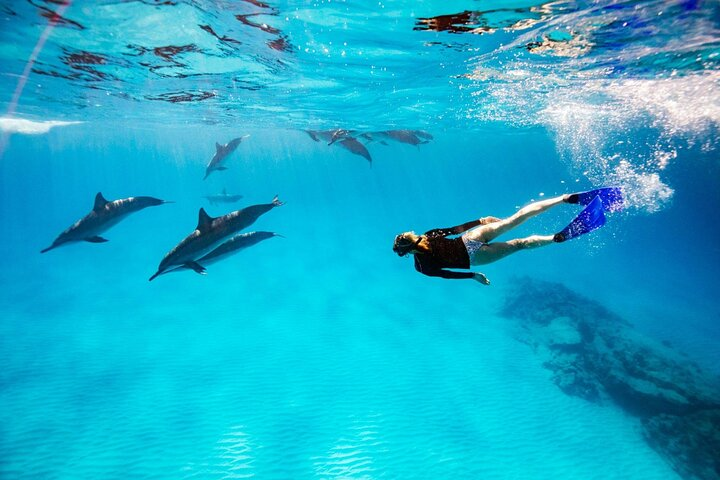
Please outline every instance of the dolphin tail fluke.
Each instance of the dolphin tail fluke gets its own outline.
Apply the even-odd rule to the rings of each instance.
[[[272,204],[274,207],[278,207],[284,205],[284,202],[280,201],[278,195],[275,195],[272,201]]]

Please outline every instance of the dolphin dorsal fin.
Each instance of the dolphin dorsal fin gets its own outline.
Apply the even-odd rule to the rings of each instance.
[[[93,210],[100,210],[104,208],[107,203],[109,203],[109,201],[104,198],[101,192],[98,192],[95,198]]]
[[[218,152],[222,150],[223,146],[221,145],[217,142],[216,143],[216,151],[218,151]]]
[[[209,226],[213,220],[213,217],[209,216],[202,207],[199,211],[198,225],[197,225],[196,229],[202,231],[207,230]]]

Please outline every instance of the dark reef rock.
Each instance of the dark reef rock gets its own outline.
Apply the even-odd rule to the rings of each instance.
[[[544,367],[553,372],[552,380],[564,393],[600,403],[613,402],[628,412],[643,419],[644,434],[650,445],[667,458],[676,471],[688,478],[720,479],[720,389],[720,379],[700,370],[698,366],[665,344],[644,337],[634,330],[630,324],[598,303],[573,292],[561,284],[524,279],[518,282],[518,290],[507,298],[501,314],[519,320],[518,339],[531,346],[542,359]]]
[[[643,421],[644,435],[649,444],[657,451],[663,455],[684,478],[693,479],[720,479],[720,409],[702,411],[684,416],[678,416],[661,414]],[[692,468],[688,468],[688,464],[692,464]]]

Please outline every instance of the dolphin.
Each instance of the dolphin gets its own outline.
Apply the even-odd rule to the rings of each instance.
[[[214,171],[219,171],[228,169],[222,163],[235,151],[244,138],[250,137],[248,135],[244,135],[244,136],[233,139],[225,145],[216,144],[216,153],[210,161],[206,168],[205,179]]]
[[[327,142],[331,140],[333,135],[335,131],[333,130],[328,131],[308,130],[304,130],[315,142],[319,142],[321,139]]]
[[[369,161],[372,165],[372,159],[368,150],[361,142],[356,139],[352,137],[347,137],[337,142],[340,146],[346,149],[352,153],[363,157]]]
[[[232,194],[228,194],[225,188],[223,188],[222,193],[218,194],[203,196],[208,200],[211,205],[215,205],[221,203],[235,203],[244,197],[242,195]]]
[[[431,134],[422,130],[416,130],[412,132],[417,136],[426,140],[432,140],[435,138]]]
[[[264,240],[277,236],[282,236],[276,233],[264,231],[256,231],[252,232],[237,234],[225,242],[220,245],[209,253],[200,258],[197,262],[204,266],[215,263],[244,249],[252,246]],[[190,268],[183,265],[172,270],[173,271],[183,270]]]
[[[417,146],[418,145],[428,143],[433,137],[428,133],[423,131],[403,130],[387,130],[389,131],[374,132],[369,136],[384,138],[398,142]]]
[[[44,249],[39,253],[44,253],[66,243],[84,241],[95,243],[101,243],[109,241],[99,235],[113,226],[130,214],[151,206],[155,206],[170,202],[147,196],[132,197],[110,201],[106,200],[100,191],[96,194],[93,210],[61,233],[49,247]]]
[[[203,273],[206,269],[196,261],[204,256],[226,238],[251,225],[262,215],[274,208],[282,205],[276,194],[271,203],[254,205],[230,213],[219,217],[210,217],[202,207],[199,211],[199,217],[198,224],[195,230],[187,236],[169,252],[165,256],[160,263],[157,272],[148,279],[150,281],[174,267],[183,266],[189,267],[198,273]]]
[[[327,145],[331,145],[336,142],[348,138],[352,138],[351,136],[355,131],[343,129],[338,129],[333,131],[330,139]]]
[[[344,129],[335,129],[333,130],[304,130],[312,139],[317,142],[322,141],[328,142],[328,145],[331,145],[338,140],[347,136],[352,132]]]
[[[314,141],[318,142],[321,140],[327,141],[329,145],[337,144],[354,154],[359,155],[363,157],[372,163],[372,159],[369,152],[365,146],[356,138],[351,135],[356,131],[343,129],[337,129],[333,130],[322,131],[314,130],[305,130]],[[372,140],[365,134],[361,134],[360,137],[367,140]]]

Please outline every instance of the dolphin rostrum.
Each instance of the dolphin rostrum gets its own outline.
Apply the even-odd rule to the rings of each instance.
[[[198,273],[202,273],[206,270],[197,260],[204,256],[225,239],[239,231],[252,225],[260,216],[274,208],[283,205],[276,195],[271,203],[254,205],[230,213],[219,217],[210,217],[202,207],[199,211],[199,218],[197,228],[186,237],[163,258],[159,265],[157,272],[149,278],[150,281],[174,267],[185,266],[192,269]]]
[[[235,203],[244,197],[238,194],[228,194],[225,188],[223,188],[222,193],[218,194],[203,196],[208,200],[211,205],[215,205],[221,203]]]
[[[109,241],[99,235],[113,226],[130,214],[151,206],[155,206],[170,202],[147,196],[132,197],[110,201],[106,200],[100,191],[95,196],[94,206],[91,212],[76,222],[60,234],[50,246],[40,251],[42,254],[65,243],[84,241],[95,243],[101,243]]]
[[[254,231],[252,232],[238,234],[223,243],[209,253],[200,258],[197,262],[204,266],[215,263],[244,249],[252,246],[264,240],[277,236],[282,236],[276,233],[264,231]],[[183,270],[190,267],[182,266],[173,270]]]
[[[244,135],[244,136],[233,139],[225,145],[216,144],[216,153],[210,161],[206,168],[205,179],[214,171],[220,171],[228,169],[222,164],[237,148],[244,138],[250,137],[248,135]]]

